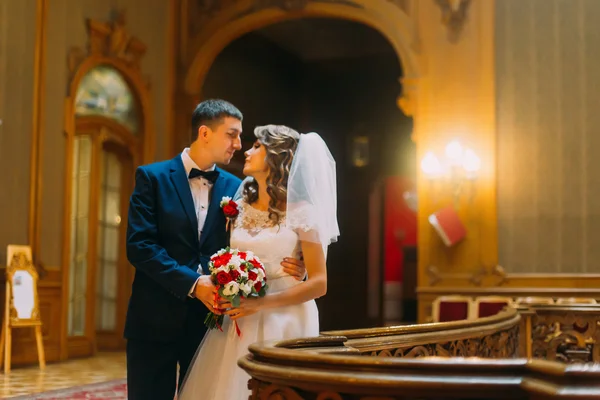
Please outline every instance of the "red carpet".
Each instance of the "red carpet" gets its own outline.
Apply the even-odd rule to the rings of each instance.
[[[23,399],[40,400],[68,399],[70,400],[125,400],[127,397],[127,392],[126,379],[118,380],[82,386],[75,387],[36,394],[16,397],[11,398],[11,400]]]

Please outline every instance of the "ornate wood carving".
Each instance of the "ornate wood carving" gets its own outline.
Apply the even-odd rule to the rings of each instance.
[[[509,281],[505,270],[502,266],[498,265],[496,265],[493,269],[492,267],[491,275],[499,277],[499,279],[495,284],[495,286],[500,286]]]
[[[472,357],[495,358],[517,358],[519,351],[519,328],[516,326],[508,330],[497,332],[493,334],[481,337],[411,346],[405,346],[393,349],[387,349],[374,351],[366,354],[373,356],[413,358],[430,356],[449,357]]]
[[[447,27],[448,35],[448,40],[451,42],[457,42],[461,33],[467,18],[467,12],[472,0],[435,0],[437,5],[439,6],[442,12],[442,24]]]
[[[307,7],[309,3],[334,3],[343,4],[354,7],[362,8],[362,6],[351,0],[255,0],[251,3],[250,7],[236,15],[235,19],[258,11],[274,8],[289,12],[293,12],[300,11]],[[202,22],[213,17],[221,11],[235,4],[235,0],[197,0],[190,4],[188,16],[190,34],[195,35],[202,28]],[[403,0],[393,0],[393,2],[403,4]]]
[[[498,281],[493,284],[496,286],[501,286],[508,282],[509,278],[504,269],[498,265],[492,267],[484,266],[477,267],[470,273],[441,273],[438,267],[431,265],[425,270],[428,278],[428,286],[434,286],[443,280],[450,279],[466,279],[471,285],[478,286],[482,286],[483,282],[486,277],[498,277]]]
[[[397,100],[397,104],[404,114],[408,116],[414,116],[417,102],[417,89],[418,79],[412,78],[402,77],[400,81],[402,88],[402,93]],[[414,136],[411,138],[416,141]]]
[[[302,400],[303,398],[292,388],[264,382],[254,379],[250,379],[248,383],[248,388],[252,391],[249,400]]]
[[[474,271],[469,279],[472,284],[476,286],[481,286],[483,279],[487,274],[487,271],[485,267],[481,266]]]
[[[441,281],[442,279],[440,275],[439,269],[436,267],[431,265],[427,267],[426,272],[429,279],[429,286],[433,286]]]
[[[41,318],[39,308],[38,290],[37,288],[39,276],[35,267],[31,261],[24,252],[19,251],[14,253],[11,261],[7,267],[6,273],[7,271],[8,280],[12,279],[12,275],[18,270],[25,270],[29,272],[33,278],[35,287],[34,292],[34,304],[31,313],[30,319],[24,322],[28,326],[41,324]],[[14,303],[14,299],[11,295],[10,300],[9,307],[10,323],[15,326],[21,325],[23,321],[18,318],[18,313]]]
[[[600,362],[600,330],[597,326],[600,322],[600,310],[596,314],[580,313],[573,311],[551,313],[536,313],[532,318],[532,349],[533,357],[549,360],[569,363],[592,362],[596,363]]]
[[[408,13],[409,9],[409,1],[411,0],[387,0],[391,3],[395,5],[404,11]]]
[[[342,393],[333,391],[311,392],[302,391],[292,387],[273,384],[255,379],[250,379],[247,386],[252,390],[249,400],[304,400],[308,399],[315,400],[394,400],[399,397],[379,396],[368,396]],[[407,400],[413,399],[413,397],[404,397],[403,395],[402,399]]]
[[[256,11],[263,9],[270,8],[279,8],[286,11],[298,11],[304,9],[308,4],[310,0],[255,0],[253,10]]]
[[[80,48],[74,48],[70,50],[68,58],[69,73],[73,74],[82,61],[87,57],[93,56],[100,57],[110,57],[119,59],[132,68],[136,69],[140,69],[140,63],[146,51],[146,45],[140,40],[129,33],[126,27],[126,15],[124,10],[114,11],[110,22],[102,22],[90,19],[87,22],[89,34],[89,44],[87,52]]]

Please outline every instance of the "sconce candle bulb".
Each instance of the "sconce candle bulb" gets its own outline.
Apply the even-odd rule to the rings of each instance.
[[[466,183],[470,182],[469,186],[471,189],[470,201],[474,196],[474,181],[478,178],[478,174],[481,168],[481,160],[474,150],[463,146],[458,140],[453,140],[446,145],[444,154],[444,158],[440,160],[433,152],[427,152],[421,161],[421,168],[423,172],[432,182],[442,179],[448,186],[453,196],[456,207],[458,207],[460,198],[464,192]]]
[[[440,162],[433,152],[428,152],[424,157],[421,162],[421,168],[424,173],[430,178],[434,178],[438,177],[442,175],[442,166]]]
[[[475,179],[479,171],[481,166],[481,162],[480,158],[476,155],[474,151],[470,149],[466,149],[462,162],[463,162],[463,167],[469,179]]]
[[[460,165],[463,158],[464,151],[462,145],[456,139],[447,144],[445,150],[445,154],[448,159],[452,165]]]

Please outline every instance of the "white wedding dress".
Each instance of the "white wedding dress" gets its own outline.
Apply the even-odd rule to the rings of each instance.
[[[190,368],[177,400],[247,400],[250,394],[247,384],[250,376],[237,365],[237,361],[248,352],[248,346],[255,342],[317,336],[319,332],[318,311],[314,300],[306,303],[261,311],[249,316],[238,319],[238,325],[241,331],[241,338],[236,335],[235,324],[226,316],[222,331],[212,330],[207,333]],[[231,248],[252,251],[264,263],[269,293],[279,292],[302,283],[284,272],[280,263],[286,257],[298,257],[300,246],[298,234],[286,226],[283,222],[278,226],[270,226],[267,212],[260,211],[240,200],[240,213],[234,224],[231,236]]]

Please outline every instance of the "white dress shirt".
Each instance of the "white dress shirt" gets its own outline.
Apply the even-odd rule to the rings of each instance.
[[[207,214],[210,201],[210,193],[213,186],[211,182],[203,177],[193,178],[188,180],[196,213],[196,216],[198,224],[198,239],[200,239]],[[185,171],[187,176],[189,176],[190,171],[194,168],[201,170],[193,160],[189,157],[189,148],[186,148],[182,151],[181,156]],[[204,171],[215,171],[215,164],[212,167]]]
[[[210,195],[213,184],[203,177],[194,178],[194,179],[188,179],[198,224],[198,240],[200,240],[207,215],[210,201]],[[189,148],[185,148],[181,153],[181,157],[186,174],[188,177],[190,172],[194,168],[201,170],[189,155]],[[193,293],[194,293],[197,282],[196,280],[189,292],[189,297],[195,297]],[[212,167],[206,170],[206,172],[215,170],[215,164]]]

